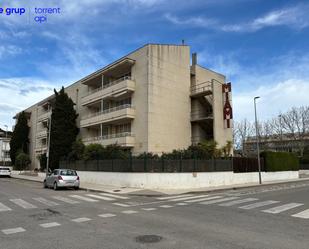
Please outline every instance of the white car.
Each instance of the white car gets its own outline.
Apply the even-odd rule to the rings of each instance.
[[[9,177],[11,176],[11,172],[10,168],[2,166],[0,166],[0,176],[4,176]]]

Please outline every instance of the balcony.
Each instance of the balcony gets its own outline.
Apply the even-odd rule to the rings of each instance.
[[[209,111],[205,112],[195,112],[191,113],[191,122],[198,122],[210,120],[213,120],[213,113]]]
[[[135,109],[129,104],[128,104],[116,107],[99,112],[91,114],[87,117],[82,119],[79,125],[83,128],[101,124],[117,123],[117,122],[125,120],[130,120],[135,118]]]
[[[202,96],[211,95],[212,93],[212,83],[208,81],[195,85],[191,86],[191,97],[198,97]]]
[[[47,136],[47,130],[39,130],[41,131],[37,132],[36,137],[39,138],[46,138]]]
[[[46,112],[43,112],[39,113],[38,120],[38,122],[41,122],[48,119],[50,117],[51,113],[50,111]]]
[[[84,106],[102,99],[114,99],[124,95],[124,94],[128,94],[135,91],[135,83],[130,76],[126,76],[103,86],[101,87],[88,92],[88,94],[82,98],[82,105],[85,105]]]
[[[115,144],[119,145],[123,147],[134,147],[135,141],[135,135],[130,132],[124,132],[126,133],[121,133],[103,136],[97,137],[92,137],[83,139],[83,141],[86,145],[94,143],[103,145],[104,146]]]

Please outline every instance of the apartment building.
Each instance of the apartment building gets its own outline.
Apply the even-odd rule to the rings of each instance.
[[[227,141],[232,141],[232,118],[231,95],[231,84],[225,82],[225,76],[198,65],[196,53],[192,55],[192,64],[190,60],[190,47],[185,45],[148,44],[127,55],[65,88],[66,92],[76,104],[76,110],[79,115],[77,122],[80,129],[80,136],[85,144],[99,143],[104,146],[116,143],[135,154],[146,152],[152,152],[156,153],[169,152],[175,149],[183,149],[206,139],[213,139],[221,146],[225,145]],[[32,160],[32,167],[38,167],[37,156],[46,152],[48,140],[47,131],[48,120],[51,112],[50,101],[54,96],[53,95],[26,109],[29,118],[30,134],[30,153]]]
[[[12,132],[5,131],[0,128],[0,166],[9,165],[11,165],[10,152],[10,141],[12,133]]]

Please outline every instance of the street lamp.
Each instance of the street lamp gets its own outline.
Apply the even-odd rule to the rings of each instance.
[[[259,176],[259,184],[262,184],[261,173],[260,155],[259,146],[259,137],[258,124],[257,117],[256,104],[256,100],[260,98],[261,97],[258,96],[254,97],[254,102],[255,118],[256,137],[257,153],[258,164]]]

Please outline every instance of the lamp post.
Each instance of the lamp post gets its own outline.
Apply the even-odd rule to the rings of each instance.
[[[259,176],[259,184],[262,184],[261,173],[260,155],[259,144],[259,137],[258,124],[257,117],[256,104],[256,100],[260,98],[261,97],[258,96],[254,97],[254,102],[255,118],[256,137],[257,153],[258,164]]]

